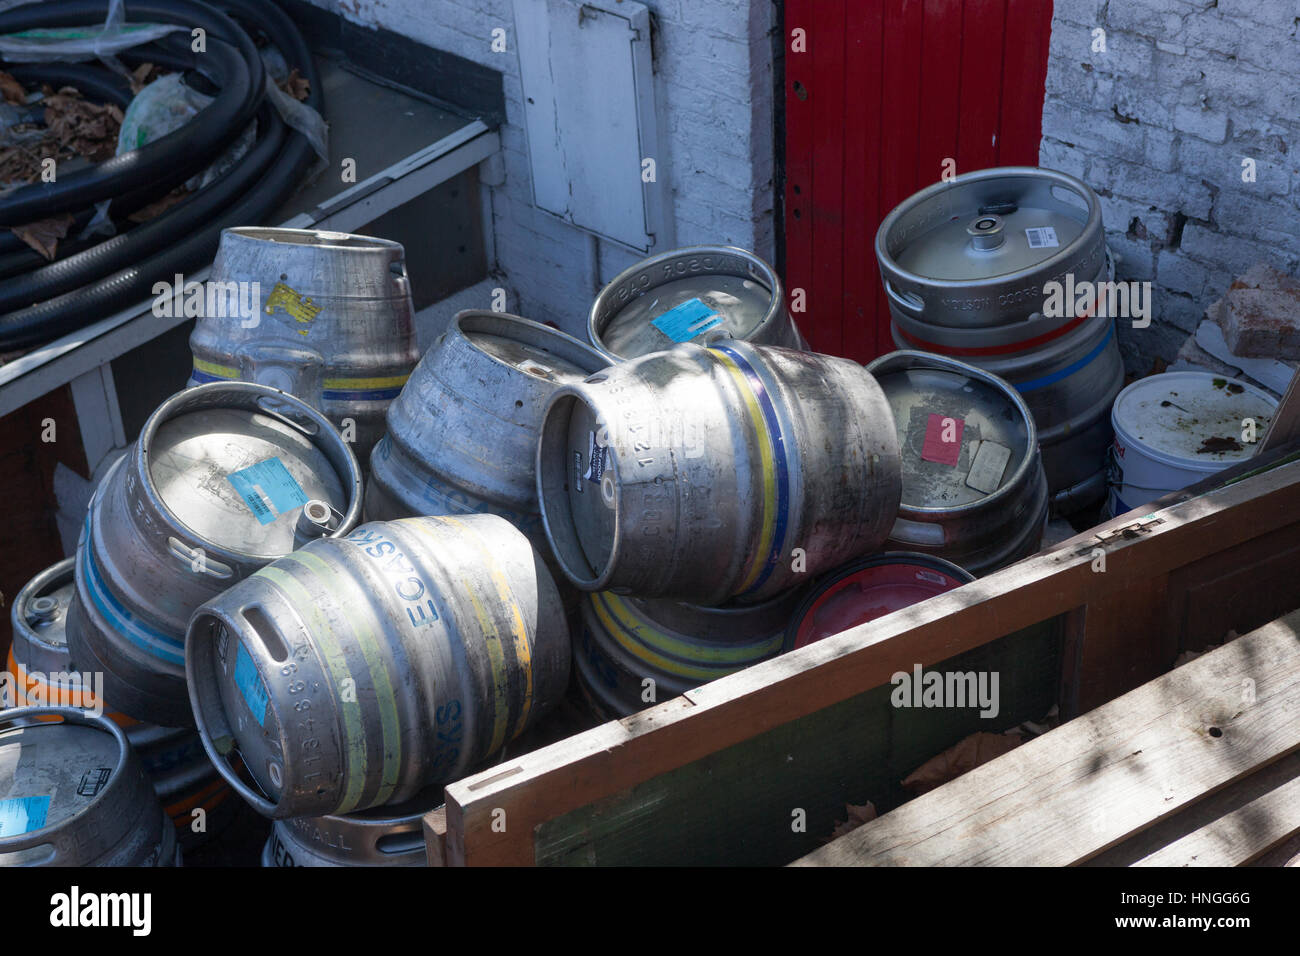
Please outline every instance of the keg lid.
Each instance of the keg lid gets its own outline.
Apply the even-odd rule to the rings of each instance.
[[[65,628],[67,610],[74,592],[74,558],[68,558],[48,568],[32,578],[15,599],[12,613],[14,626],[14,657],[24,668],[47,671],[67,669],[68,658]],[[49,667],[52,663],[60,666]]]
[[[783,305],[779,280],[764,261],[743,250],[726,247],[693,247],[673,251],[639,262],[607,284],[595,301],[588,326],[593,345],[622,360],[673,347],[680,342],[697,340],[707,332],[728,334],[733,338],[746,341],[774,318]]]
[[[903,552],[891,552],[854,562],[835,571],[817,585],[795,614],[786,633],[785,651],[799,648],[953,589],[975,579],[972,575],[951,562],[925,555]]]
[[[1231,462],[1248,459],[1259,445],[1242,441],[1245,419],[1254,419],[1257,439],[1262,439],[1279,403],[1264,391],[1248,383],[1197,371],[1162,372],[1131,383],[1119,394],[1113,407],[1112,420],[1117,433],[1130,444],[1137,444],[1158,459],[1177,466],[1216,470]]]
[[[113,734],[93,725],[38,723],[0,729],[0,839],[38,831],[55,826],[83,812],[108,786],[120,763],[122,747]]]
[[[176,395],[155,412],[139,442],[153,489],[167,510],[198,538],[235,553],[274,557],[293,551],[296,521],[304,504],[321,499],[342,516],[356,503],[343,479],[351,479],[336,461],[343,453],[338,447],[343,441],[324,419],[298,400],[262,387],[223,382],[200,386]]]
[[[881,386],[893,412],[901,452],[902,474],[902,507],[913,509],[951,509],[978,503],[1007,486],[1032,456],[1038,442],[1031,417],[1019,396],[1002,380],[959,362],[915,352],[898,352],[879,358],[867,366]]]

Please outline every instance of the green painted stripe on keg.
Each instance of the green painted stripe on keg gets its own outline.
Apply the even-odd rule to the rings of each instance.
[[[380,786],[375,797],[379,804],[387,803],[397,787],[402,756],[400,725],[395,692],[386,663],[377,652],[372,641],[363,640],[359,642],[369,671],[381,722],[383,757]],[[337,569],[316,555],[306,551],[297,551],[289,557],[326,579],[336,575]],[[373,632],[373,625],[357,616],[353,603],[339,600],[335,605],[342,610],[354,634],[361,638]]]
[[[775,652],[783,643],[783,634],[779,633],[760,642],[710,645],[703,643],[692,644],[655,628],[651,622],[637,616],[636,611],[621,598],[611,592],[602,592],[610,613],[616,618],[623,630],[649,649],[678,657],[726,665],[745,666],[764,656]],[[640,653],[629,647],[630,652]]]
[[[606,633],[635,658],[673,676],[692,678],[707,681],[715,679],[728,670],[740,669],[741,665],[725,669],[697,667],[659,655],[645,646],[627,639],[625,630],[614,618],[606,600],[614,596],[604,593],[599,593],[593,596],[592,607]]]
[[[339,813],[350,812],[359,806],[364,781],[369,769],[359,700],[348,701],[340,697],[339,702],[344,720],[344,750],[347,768],[348,785],[341,802],[334,812]],[[276,584],[299,613],[316,618],[323,624],[316,598],[289,573],[275,566],[267,566],[256,573]],[[328,626],[312,627],[312,634],[337,687],[351,677],[351,672],[339,645],[328,636]],[[298,555],[290,554],[279,560],[286,561],[294,559]],[[350,772],[356,767],[358,772]]]

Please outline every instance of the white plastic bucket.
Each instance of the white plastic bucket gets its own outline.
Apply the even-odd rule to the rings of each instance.
[[[1278,401],[1266,392],[1247,383],[1206,372],[1184,371],[1158,374],[1134,382],[1120,392],[1112,407],[1111,418],[1114,431],[1112,486],[1109,501],[1111,516],[1122,514],[1171,492],[1188,486],[1253,455],[1272,420]],[[1254,442],[1248,441],[1246,419],[1254,419]]]

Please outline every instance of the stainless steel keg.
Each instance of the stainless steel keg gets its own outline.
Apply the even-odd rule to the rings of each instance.
[[[613,362],[667,349],[679,342],[698,340],[707,332],[723,331],[737,340],[796,349],[808,348],[786,307],[782,286],[773,268],[751,252],[729,246],[696,246],[673,250],[647,258],[625,270],[603,288],[592,305],[588,326],[590,342]]]
[[[344,814],[413,798],[422,788],[449,783],[503,747],[563,696],[569,676],[569,635],[559,595],[545,565],[522,533],[497,515],[418,517],[363,525],[346,538],[320,539],[277,561],[200,607],[190,624],[187,651],[190,694],[204,744],[223,775],[260,813],[277,818]],[[229,761],[238,752],[252,781],[245,781]]]
[[[564,573],[577,587],[712,605],[734,600],[756,604],[806,581],[808,576],[880,547],[894,522],[900,493],[898,445],[889,405],[874,378],[855,362],[825,355],[719,339],[710,348],[688,343],[608,368],[580,384],[561,387],[547,409],[538,451],[539,498],[547,534]]]
[[[123,731],[106,718],[73,708],[24,707],[0,712],[0,866],[172,866],[180,862],[175,832]]]
[[[299,397],[322,412],[350,439],[358,459],[364,463],[383,431],[385,410],[398,394],[420,357],[404,251],[400,243],[370,237],[315,230],[244,227],[224,229],[206,290],[205,307],[190,338],[194,361],[190,385],[221,380],[243,380],[269,385]]]
[[[388,430],[372,455],[365,510],[367,520],[387,520],[412,516],[485,512],[501,515],[526,533],[544,557],[550,553],[538,512],[535,472],[535,451],[543,413],[550,396],[563,384],[577,382],[610,364],[599,352],[565,334],[521,317],[485,311],[462,311],[423,358],[397,400],[388,408]]]
[[[305,817],[276,820],[261,857],[262,867],[370,867],[374,866],[417,867],[427,866],[427,855],[422,823],[424,815],[442,803],[441,790],[436,800],[415,800],[404,805],[380,807],[352,814],[309,818]]]
[[[580,646],[575,649],[575,670],[582,690],[600,717],[615,720],[672,698],[702,684],[781,654],[785,629],[803,593],[799,587],[756,605],[727,605],[711,608],[659,600],[641,600],[604,591],[588,595],[581,606],[582,632]]]
[[[1049,497],[1032,414],[1015,389],[1000,379],[973,366],[930,353],[901,351],[882,356],[866,366],[878,380],[892,409],[902,456],[902,492],[898,515],[888,543],[892,549],[928,554],[947,559],[978,577],[1038,551],[1048,516]]]
[[[151,415],[130,452],[114,466],[94,493],[76,555],[76,590],[67,614],[67,638],[72,657],[81,669],[104,673],[104,696],[117,709],[138,720],[170,727],[193,726],[184,673],[184,633],[193,609],[294,547],[306,525],[312,534],[346,534],[356,524],[361,512],[361,474],[349,445],[320,413],[294,398],[267,386],[233,382],[202,385],[173,395]],[[330,513],[324,528],[307,520],[312,501]]]
[[[943,354],[992,372],[1018,388],[1034,415],[1055,510],[1064,514],[1097,500],[1104,493],[1105,453],[1111,439],[1108,411],[1123,382],[1123,365],[1115,335],[1114,316],[1097,317],[1095,308],[1056,310],[1049,309],[1049,282],[1072,288],[1077,283],[1109,282],[1115,278],[1105,250],[1100,202],[1089,186],[1066,174],[1029,166],[979,170],[927,188],[904,201],[884,219],[876,236],[876,251],[893,322],[893,338],[900,347]]]

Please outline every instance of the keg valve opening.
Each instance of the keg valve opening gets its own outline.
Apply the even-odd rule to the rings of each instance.
[[[992,214],[984,214],[973,220],[966,230],[971,239],[972,248],[983,251],[993,250],[1001,246],[1005,240],[1002,217]]]
[[[299,547],[311,540],[327,536],[337,529],[340,517],[327,502],[319,499],[312,499],[304,504],[295,524],[295,547]]]

